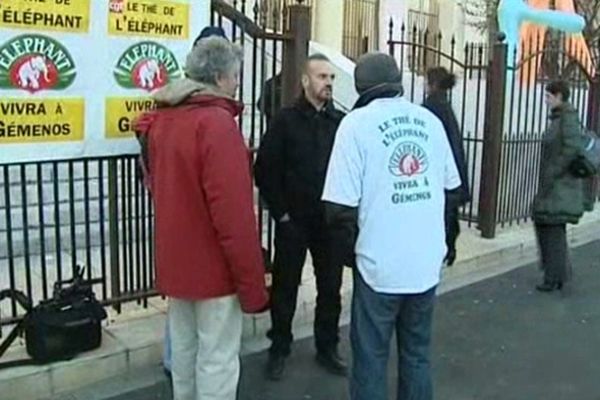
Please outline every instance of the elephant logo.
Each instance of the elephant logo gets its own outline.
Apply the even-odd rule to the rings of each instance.
[[[60,43],[53,39],[42,35],[23,35],[9,41],[0,47],[0,89],[20,89],[33,93],[46,90],[63,90],[72,84],[76,76],[75,64],[68,51]]]
[[[122,87],[128,89],[141,89],[150,92],[166,85],[173,80],[181,78],[181,68],[176,58],[172,52],[165,47],[155,42],[148,41],[135,44],[126,50],[117,62],[114,73],[115,80]]]
[[[163,69],[156,59],[149,59],[139,64],[139,69],[138,67],[134,77],[137,77],[138,86],[145,89],[152,90],[156,86],[161,86],[162,82],[161,76],[163,73]]]
[[[424,149],[414,142],[405,142],[399,144],[394,151],[391,157],[388,167],[391,174],[401,177],[411,177],[422,174],[427,171],[429,164],[427,155]]]
[[[36,91],[40,89],[40,78],[43,73],[43,80],[42,85],[46,84],[51,82],[49,74],[49,68],[44,57],[40,55],[36,55],[24,61],[17,70],[18,78],[18,83],[23,89],[28,90]]]

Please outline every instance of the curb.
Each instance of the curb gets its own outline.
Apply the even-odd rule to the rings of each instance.
[[[137,385],[151,386],[163,380],[160,367],[165,316],[164,302],[151,300],[152,311],[134,312],[138,317],[119,316],[116,322],[105,327],[102,348],[83,355],[73,360],[40,367],[24,367],[0,371],[0,392],[3,400],[41,399],[76,391],[108,380],[113,388],[121,383],[126,392]],[[534,234],[531,225],[524,225],[499,232],[497,240],[480,239],[474,231],[465,232],[465,237],[459,252],[468,255],[453,267],[444,269],[438,294],[443,294],[510,271],[533,262],[538,258]],[[314,318],[315,284],[311,268],[305,268],[302,285],[300,289],[297,316],[294,322],[294,334],[296,340],[312,336],[312,322]],[[269,343],[265,336],[270,324],[268,314],[246,317],[244,323],[242,354],[247,355],[267,349]],[[577,247],[600,239],[600,212],[595,212],[585,217],[579,225],[568,227],[569,242],[572,247]],[[342,293],[343,309],[341,319],[341,325],[347,324],[350,318],[349,307],[351,296],[351,271],[346,269]],[[86,399],[108,399],[116,394],[106,393],[106,397],[98,397],[101,393],[96,391],[92,398],[88,389],[84,397],[79,397],[75,394],[54,398],[63,400]],[[24,348],[19,348],[9,351],[7,360],[24,357]],[[150,377],[138,378],[140,371],[153,371]]]

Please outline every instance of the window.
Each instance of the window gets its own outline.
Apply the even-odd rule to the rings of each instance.
[[[286,8],[291,5],[300,3],[297,0],[260,0],[259,24],[262,25],[264,21],[264,28],[277,32],[282,32],[284,29],[284,22],[287,22],[287,13]],[[301,4],[311,7],[314,0],[303,0]]]
[[[379,0],[345,0],[344,5],[344,17],[343,40],[342,46],[344,55],[351,59],[355,60],[363,54],[378,49],[379,31]]]
[[[439,3],[436,1],[431,1],[429,5],[429,11],[411,9],[408,13],[408,23],[406,27],[406,39],[414,44],[433,48],[439,48],[441,44],[438,41],[440,31],[439,22]],[[423,75],[428,68],[435,66],[439,63],[439,56],[434,52],[421,47],[415,47],[410,49],[408,54],[409,66],[411,70]]]

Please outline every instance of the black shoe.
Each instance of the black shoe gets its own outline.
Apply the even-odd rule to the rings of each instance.
[[[551,292],[557,290],[562,290],[563,286],[562,282],[549,282],[545,281],[545,282],[536,286],[536,290],[540,291],[541,292]]]
[[[285,363],[286,357],[276,354],[270,354],[266,367],[266,375],[267,379],[274,381],[278,381],[282,379],[285,368]]]
[[[342,357],[338,354],[337,350],[332,350],[324,352],[317,352],[316,359],[319,364],[331,373],[337,375],[342,376],[346,376],[348,368],[346,363]]]
[[[454,265],[456,258],[456,250],[449,250],[444,260],[446,264],[447,267],[450,267]]]

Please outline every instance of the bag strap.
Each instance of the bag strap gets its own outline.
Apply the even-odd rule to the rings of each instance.
[[[12,368],[16,367],[29,366],[35,366],[42,365],[42,364],[32,359],[21,359],[17,360],[0,363],[0,370]]]
[[[9,298],[13,299],[18,303],[26,310],[27,314],[31,311],[32,306],[31,301],[24,293],[13,289],[8,289],[0,291],[0,301]],[[12,344],[21,334],[25,327],[25,319],[21,319],[17,324],[0,344],[0,359]],[[21,359],[0,363],[0,370],[19,366],[34,365],[39,364],[32,359]]]
[[[30,299],[22,292],[17,290],[11,289],[6,289],[1,291],[0,292],[0,302],[7,298],[13,299],[23,307],[26,311],[28,313],[32,310],[32,303]]]
[[[14,342],[24,329],[25,322],[22,320],[16,325],[8,335],[6,339],[0,344],[0,356],[1,358],[13,342]],[[5,362],[0,363],[0,370],[5,369],[22,366],[39,365],[39,363],[32,359],[29,358],[25,359],[21,359]]]
[[[17,324],[11,331],[8,335],[0,345],[0,357],[2,357],[6,351],[7,351],[10,346],[17,338],[21,333],[24,327],[24,321],[21,321],[17,323]]]
[[[594,147],[596,142],[596,139],[594,138],[590,138],[590,140],[585,149],[586,153],[587,152],[591,151]]]

